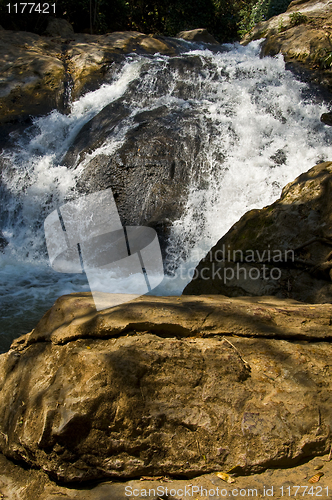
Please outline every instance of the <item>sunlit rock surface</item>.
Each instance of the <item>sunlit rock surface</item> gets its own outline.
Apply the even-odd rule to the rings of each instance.
[[[300,459],[328,453],[331,445],[332,404],[331,391],[332,349],[330,343],[332,305],[312,306],[265,297],[258,299],[231,299],[223,297],[142,297],[130,303],[96,313],[90,294],[75,294],[60,298],[32,332],[14,342],[10,351],[0,356],[0,447],[6,456],[43,469],[53,477],[67,482],[112,477],[128,478],[143,475],[178,475],[186,477],[235,467],[242,472],[255,472],[270,466],[294,466]]]
[[[218,43],[212,35],[208,33],[209,32],[205,29],[193,29],[195,30],[182,31],[176,36],[185,40],[192,41],[203,42],[213,44],[218,44]]]
[[[41,36],[32,33],[7,30],[0,30],[0,70],[1,74],[0,91],[0,105],[1,115],[0,124],[7,123],[18,119],[22,121],[32,115],[42,115],[54,109],[65,110],[68,103],[68,92],[76,99],[85,91],[97,88],[104,79],[113,64],[122,60],[123,55],[132,52],[147,54],[161,53],[174,56],[180,43],[175,40],[164,37],[155,37],[136,32],[116,32],[104,35],[73,34],[67,26],[66,37],[60,37],[64,35],[63,29],[53,23],[50,27],[52,36]]]

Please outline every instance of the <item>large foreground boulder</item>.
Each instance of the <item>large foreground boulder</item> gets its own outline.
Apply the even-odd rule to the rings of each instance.
[[[332,301],[332,200],[331,196],[332,184],[332,161],[317,165],[287,185],[283,190],[279,200],[261,210],[252,210],[246,213],[211,250],[196,268],[194,278],[184,290],[184,294],[213,294],[218,293],[229,296],[262,295],[274,295],[278,297],[287,297],[306,302],[321,303]]]
[[[126,304],[97,313],[90,294],[73,294],[59,299],[31,333],[16,340],[9,352],[0,356],[0,448],[6,456],[45,470],[53,477],[67,482],[110,477],[128,478],[143,475],[161,475],[192,476],[208,472],[233,469],[243,473],[259,471],[270,466],[291,466],[304,458],[328,453],[331,445],[332,407],[332,388],[331,305],[312,306],[270,298],[254,299],[230,299],[223,297],[143,297]]]

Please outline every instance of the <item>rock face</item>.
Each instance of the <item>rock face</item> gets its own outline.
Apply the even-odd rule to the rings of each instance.
[[[179,56],[169,59],[167,70],[172,74],[176,73],[181,76],[176,80],[166,77],[161,66],[152,95],[160,97],[161,103],[151,110],[144,110],[144,98],[147,107],[151,107],[149,92],[144,85],[150,88],[151,82],[144,80],[144,69],[148,67],[149,58],[138,62],[137,76],[128,87],[122,97],[105,107],[79,131],[67,154],[61,161],[66,166],[79,172],[76,186],[79,192],[86,194],[108,188],[112,188],[123,225],[148,225],[154,227],[160,236],[161,246],[165,248],[172,222],[182,215],[188,187],[194,175],[190,168],[199,153],[202,124],[194,109],[179,105],[170,106],[164,103],[171,92],[175,100],[196,98],[197,81],[192,78],[193,70],[198,71],[204,64],[199,56],[188,58]],[[73,34],[67,39],[56,36],[58,25],[51,22],[53,37],[42,37],[25,33],[1,32],[3,55],[9,50],[8,64],[4,73],[2,100],[3,120],[7,121],[0,130],[0,141],[10,148],[20,132],[15,121],[18,115],[24,129],[28,116],[42,114],[57,108],[65,111],[70,90],[73,101],[82,94],[112,80],[113,72],[121,75],[125,54],[131,53],[150,55],[156,53],[171,55],[179,54],[187,44],[180,40],[162,37],[154,37],[135,32],[112,33],[104,36]],[[108,152],[95,153],[100,146],[106,146],[112,139],[117,146],[119,141],[123,143],[113,155]],[[58,77],[54,76],[53,66],[58,69]],[[86,159],[84,166],[77,164]],[[22,77],[23,64],[26,71]]]
[[[163,477],[143,477],[126,481],[104,481],[87,486],[78,484],[72,485],[56,484],[43,471],[34,469],[25,469],[13,463],[0,454],[0,492],[5,499],[18,500],[59,500],[64,498],[74,500],[126,500],[133,497],[139,500],[145,500],[148,496],[153,500],[157,498],[153,492],[165,493],[164,498],[173,498],[170,494],[172,490],[177,493],[187,492],[186,496],[178,496],[174,498],[198,498],[202,500],[211,500],[212,495],[217,498],[226,495],[225,490],[230,494],[233,489],[235,496],[241,490],[249,490],[248,495],[241,498],[262,497],[268,486],[269,494],[274,487],[274,493],[282,491],[281,486],[287,481],[287,491],[295,491],[295,487],[317,473],[317,468],[323,475],[316,491],[324,491],[331,486],[332,463],[327,456],[315,457],[311,460],[288,469],[278,469],[274,468],[260,473],[247,476],[243,475],[233,474],[233,484],[227,484],[215,473],[207,474],[190,480],[190,487],[186,478],[179,479]]]
[[[128,478],[143,475],[170,474],[188,476],[235,467],[241,472],[258,471],[266,467],[294,465],[299,459],[327,453],[331,445],[332,406],[331,391],[332,349],[330,345],[332,305],[310,306],[291,301],[268,298],[256,299],[230,299],[223,297],[143,297],[112,309],[96,313],[90,294],[73,294],[59,299],[31,333],[16,340],[9,352],[0,356],[0,447],[5,455],[43,469],[53,477],[67,482],[110,477]]]
[[[0,98],[1,124],[19,119],[23,121],[30,115],[36,115],[43,114],[55,108],[62,108],[63,101],[65,70],[61,57],[61,46],[48,38],[25,32],[16,32],[5,30],[0,30],[0,69],[1,73]]]
[[[263,55],[268,55],[272,56],[280,53],[284,55],[286,62],[296,62],[301,63],[311,70],[318,70],[313,74],[312,78],[326,85],[331,89],[332,83],[332,76],[331,65],[325,62],[332,51],[330,37],[330,33],[332,25],[332,3],[328,0],[294,0],[289,6],[286,12],[272,18],[267,21],[259,23],[245,36],[241,43],[246,44],[253,40],[262,38],[266,38],[262,48]]]
[[[16,32],[8,30],[0,30],[0,70],[1,74],[0,91],[0,106],[1,114],[0,125],[17,120],[23,121],[31,115],[42,115],[54,109],[64,110],[66,103],[66,90],[70,84],[73,99],[77,99],[83,92],[99,87],[112,63],[121,61],[122,56],[133,51],[144,54],[152,54],[157,52],[169,55],[175,54],[179,47],[179,42],[174,39],[163,37],[155,37],[136,32],[117,32],[104,35],[96,35],[74,34],[69,26],[58,25],[58,20],[53,20],[49,28],[49,36],[42,36],[25,32]]]
[[[271,205],[261,210],[253,210],[245,214],[211,250],[199,264],[196,270],[194,279],[185,287],[184,294],[203,294],[218,293],[229,296],[258,295],[274,295],[278,297],[287,297],[307,302],[316,303],[332,302],[332,269],[331,252],[332,248],[331,217],[332,162],[327,162],[318,165],[300,176],[284,188],[280,199]]]
[[[156,497],[153,492],[165,493],[164,497],[173,498],[170,494],[172,490],[177,493],[187,492],[186,496],[179,496],[175,498],[198,498],[202,500],[211,500],[212,495],[217,498],[226,495],[225,490],[230,494],[233,489],[235,496],[241,490],[249,490],[248,495],[241,498],[262,497],[268,486],[269,494],[274,487],[274,493],[282,491],[281,486],[287,481],[287,492],[289,486],[291,491],[306,479],[311,477],[319,472],[323,473],[316,491],[324,491],[331,486],[332,463],[327,456],[315,457],[311,460],[288,469],[278,469],[274,468],[260,473],[247,476],[243,475],[233,474],[233,484],[227,484],[215,473],[207,474],[190,480],[190,487],[186,478],[179,479],[163,477],[143,477],[126,481],[107,481],[87,486],[78,484],[72,485],[56,484],[43,471],[34,469],[25,469],[13,463],[0,454],[0,492],[5,499],[16,500],[57,500],[69,498],[73,500],[126,500],[133,497],[139,500],[144,500],[148,497],[154,500]]]

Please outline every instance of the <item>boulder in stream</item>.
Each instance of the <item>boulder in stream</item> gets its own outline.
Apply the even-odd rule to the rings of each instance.
[[[177,34],[177,38],[181,38],[188,41],[202,42],[212,44],[218,44],[218,43],[212,35],[205,29],[201,28],[202,29],[196,29],[185,31],[181,31],[181,32]]]

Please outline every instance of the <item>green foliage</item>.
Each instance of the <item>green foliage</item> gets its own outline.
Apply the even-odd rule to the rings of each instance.
[[[242,36],[249,31],[258,23],[269,19],[274,16],[278,15],[286,11],[290,3],[290,0],[259,0],[257,1],[252,1],[241,13],[241,22],[239,28],[239,34]]]
[[[332,52],[328,52],[326,56],[323,58],[322,65],[323,69],[327,69],[331,68],[332,64]]]
[[[315,62],[317,63],[319,68],[324,70],[332,68],[332,52],[327,49],[322,49],[317,53],[315,58]]]
[[[290,23],[291,26],[295,26],[306,23],[308,19],[307,16],[306,16],[300,12],[295,12],[289,15]]]
[[[142,32],[175,36],[179,31],[200,28],[205,28],[221,42],[228,42],[238,39],[239,35],[246,31],[260,20],[265,19],[284,11],[289,4],[289,0],[190,0],[176,0],[171,3],[167,0],[49,0],[50,4],[55,2],[56,6],[55,17],[64,18],[72,24],[75,32],[100,33],[125,30],[136,30]],[[47,16],[39,13],[9,14],[6,6],[9,2],[13,5],[17,0],[0,0],[0,14],[1,24],[5,29],[24,30],[42,34],[47,24]]]
[[[288,28],[283,24],[283,20],[281,19],[278,24],[278,32],[280,33],[286,30]]]

